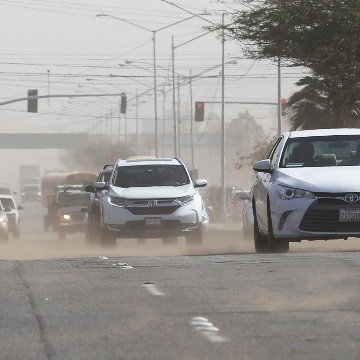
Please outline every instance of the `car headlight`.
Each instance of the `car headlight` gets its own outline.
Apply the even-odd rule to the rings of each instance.
[[[285,200],[290,200],[296,198],[314,199],[315,198],[313,194],[309,191],[293,188],[288,187],[280,185],[278,185],[277,194],[280,199]]]
[[[182,197],[176,198],[178,199],[174,200],[182,206],[185,206],[192,203],[193,202],[194,202],[195,195],[193,194],[194,195],[190,195]]]
[[[70,220],[71,218],[72,217],[68,214],[65,214],[61,215],[61,220],[66,221]]]
[[[108,200],[110,204],[121,207],[127,206],[125,205],[128,203],[128,199],[113,196],[109,196]]]

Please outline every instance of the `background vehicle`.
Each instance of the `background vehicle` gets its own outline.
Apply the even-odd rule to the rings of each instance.
[[[101,210],[101,228],[100,235],[102,245],[108,245],[115,246],[116,238],[125,237],[141,238],[158,237],[162,238],[164,243],[176,241],[177,237],[182,235],[186,237],[188,243],[201,243],[204,229],[208,223],[208,216],[201,197],[195,188],[207,186],[207,180],[197,180],[192,182],[185,166],[179,159],[156,159],[118,160],[114,166],[113,174],[108,185],[104,183],[96,183],[95,187],[99,190],[108,190],[100,194]]]
[[[38,165],[21,165],[19,168],[19,184],[20,190],[22,193],[26,185],[36,185],[40,186],[41,172],[40,166]]]
[[[89,184],[93,184],[97,177],[96,175],[91,173],[85,172],[57,172],[55,173],[48,173],[43,176],[41,180],[41,186],[42,206],[46,208],[46,213],[44,216],[44,230],[47,231],[51,228],[53,231],[57,230],[57,214],[56,193],[58,189],[58,186],[65,185],[79,185],[83,188]]]
[[[21,210],[24,208],[20,205],[18,206],[17,207],[14,199],[11,195],[7,195],[1,194],[0,197],[0,201],[3,206],[3,208],[7,210],[6,213],[8,220],[8,231],[12,233],[13,233],[14,237],[16,238],[20,236],[20,217],[19,210]]]
[[[40,185],[36,184],[31,184],[33,185],[25,185],[21,193],[21,198],[22,202],[33,201],[40,201],[41,199],[41,190]]]
[[[57,225],[59,240],[65,239],[67,234],[79,232],[85,233],[85,229],[87,221],[87,213],[90,200],[90,194],[87,192],[73,189],[65,186],[63,190],[57,192],[56,198],[57,208],[57,217],[58,225]]]
[[[9,238],[8,218],[6,213],[9,211],[9,208],[4,208],[1,202],[0,203],[0,241],[5,242],[7,242]]]
[[[360,167],[353,159],[360,147],[360,129],[323,129],[315,130],[297,131],[283,134],[275,144],[268,158],[255,163],[253,167],[258,174],[253,188],[254,226],[254,236],[255,248],[257,252],[277,251],[281,252],[289,250],[289,241],[338,239],[352,237],[360,237],[360,186],[357,180],[360,176]]]

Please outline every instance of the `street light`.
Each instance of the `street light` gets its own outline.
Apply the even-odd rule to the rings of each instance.
[[[122,18],[117,17],[112,15],[102,13],[95,16],[100,17],[109,17],[118,20],[122,21],[129,24],[146,31],[152,33],[153,37],[153,61],[154,83],[154,103],[155,109],[154,107],[155,125],[155,152],[158,157],[158,128],[157,107],[157,74],[156,67],[157,69],[156,62],[156,34],[160,31],[168,28],[188,20],[193,18],[198,15],[192,15],[192,16],[175,22],[155,30],[152,30]]]

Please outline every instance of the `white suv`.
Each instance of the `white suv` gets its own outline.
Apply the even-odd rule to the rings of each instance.
[[[192,181],[184,164],[178,158],[170,159],[155,159],[138,159],[118,160],[115,164],[110,180],[108,184],[99,182],[95,184],[95,188],[101,192],[100,206],[101,220],[100,238],[102,246],[114,246],[117,238],[151,238],[160,237],[165,242],[175,242],[178,236],[185,235],[188,243],[201,243],[203,231],[208,222],[208,217],[201,196],[195,188],[206,187],[207,180],[200,180]]]
[[[0,194],[0,201],[4,209],[6,209],[6,212],[8,220],[8,224],[9,232],[13,233],[14,238],[18,238],[20,235],[20,217],[19,210],[20,210],[24,209],[22,205],[17,206],[14,199],[11,195]]]

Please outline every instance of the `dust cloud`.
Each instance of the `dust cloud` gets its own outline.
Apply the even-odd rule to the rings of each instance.
[[[240,231],[212,230],[208,235],[202,245],[194,246],[187,245],[184,237],[179,237],[177,244],[163,244],[160,239],[146,239],[145,243],[138,243],[136,239],[117,239],[117,248],[111,249],[102,248],[98,245],[94,246],[90,246],[86,244],[83,234],[71,234],[67,236],[66,240],[58,240],[56,233],[23,233],[20,239],[16,239],[10,238],[8,244],[0,243],[0,259],[5,260],[39,260],[44,259],[90,257],[106,256],[115,257],[172,256],[197,255],[196,256],[237,254],[239,255],[250,254],[254,254],[254,247],[252,241],[243,239]],[[339,240],[311,242],[305,241],[301,243],[294,243],[290,244],[290,253],[325,253],[345,251],[360,251],[360,243],[359,239],[350,239],[346,241]]]
[[[21,236],[17,240],[11,235],[7,243],[0,242],[0,260],[29,260],[59,258],[71,258],[101,256],[172,256],[195,255],[236,254],[242,255],[247,254],[254,254],[254,246],[252,240],[243,238],[241,224],[211,224],[210,230],[201,246],[188,246],[184,237],[179,237],[176,244],[163,244],[161,239],[148,239],[144,242],[139,242],[135,239],[118,239],[116,249],[103,249],[99,246],[90,246],[85,243],[84,234],[71,234],[64,240],[59,240],[56,232],[44,232],[43,218],[47,209],[42,207],[40,203],[32,202],[22,203],[24,210],[20,211],[21,217]],[[0,155],[0,161],[2,165],[2,171],[0,177],[0,183],[8,185],[12,190],[18,192],[15,196],[17,203],[21,204],[18,176],[20,165],[40,165],[43,173],[48,169],[58,169],[62,167],[58,159],[60,150],[1,150]],[[346,241],[342,240],[321,241],[296,243],[290,243],[290,253],[322,252],[322,253],[342,251],[360,251],[360,239],[350,239]]]

